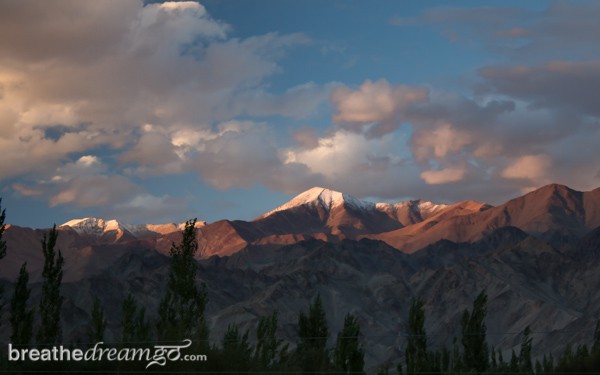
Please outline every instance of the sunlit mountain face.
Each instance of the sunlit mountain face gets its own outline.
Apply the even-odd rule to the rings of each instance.
[[[600,363],[600,351],[591,348],[595,319],[600,315],[599,278],[600,174],[597,149],[600,142],[600,48],[600,1],[526,1],[510,0],[399,2],[292,0],[197,1],[125,0],[111,2],[0,0],[0,218],[6,208],[6,257],[0,256],[0,307],[0,343],[8,342],[12,323],[26,321],[27,307],[36,308],[34,327],[38,325],[45,260],[40,247],[55,223],[58,234],[57,247],[64,257],[62,289],[65,298],[61,318],[65,344],[86,341],[96,296],[107,316],[106,340],[120,340],[123,302],[130,292],[152,321],[158,316],[158,304],[173,277],[170,271],[188,221],[196,219],[189,243],[199,246],[187,265],[199,271],[186,279],[207,287],[206,319],[212,345],[219,346],[229,323],[254,333],[258,320],[276,310],[280,313],[277,334],[294,349],[298,344],[298,315],[320,294],[331,334],[326,347],[330,350],[348,312],[355,315],[362,328],[367,373],[377,373],[383,363],[393,370],[406,357],[408,314],[412,299],[423,298],[430,350],[451,349],[454,336],[461,347],[461,316],[483,289],[488,293],[488,343],[502,352],[507,363],[513,350],[520,357],[525,327],[531,327],[534,357],[557,356],[571,343],[578,364]],[[24,319],[9,319],[12,294],[17,289],[17,277],[26,262],[31,292],[28,304],[19,304]],[[532,372],[523,361],[496,373]],[[583,344],[598,358],[585,360]]]
[[[195,228],[198,245],[198,281],[207,284],[211,335],[219,338],[231,321],[253,330],[259,317],[277,309],[284,327],[295,324],[298,312],[320,293],[332,330],[342,329],[339,317],[350,311],[356,314],[364,330],[367,362],[371,367],[404,354],[399,350],[405,345],[402,326],[407,322],[407,304],[416,294],[426,301],[427,331],[439,345],[450,344],[463,310],[482,289],[489,294],[488,328],[507,332],[522,332],[528,325],[541,332],[536,353],[559,352],[568,341],[576,345],[589,339],[586,333],[594,324],[600,301],[588,287],[598,283],[598,229],[600,225],[600,189],[582,192],[553,183],[496,206],[470,201],[444,205],[414,200],[395,203],[372,203],[326,188],[313,188],[251,221],[225,220],[211,223],[197,222]],[[58,246],[65,258],[63,289],[68,302],[65,308],[71,318],[64,322],[66,338],[75,339],[88,319],[89,297],[96,296],[107,303],[108,337],[119,336],[120,305],[108,302],[122,300],[129,292],[139,297],[152,316],[167,281],[170,248],[181,241],[182,224],[142,225],[131,226],[114,220],[87,218],[71,220],[58,227],[59,235]],[[39,241],[49,229],[33,229],[11,225],[4,234],[10,251],[0,264],[4,282],[9,288],[21,263],[27,262],[35,295],[39,287],[43,262]],[[515,335],[489,336],[489,342],[507,353],[521,343]],[[295,334],[292,328],[285,330],[284,338],[293,343]],[[563,331],[578,333],[565,338]]]

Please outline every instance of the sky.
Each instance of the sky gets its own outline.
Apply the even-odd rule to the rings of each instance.
[[[3,0],[0,6],[0,194],[10,224],[44,228],[73,219],[93,216],[132,224],[178,222],[194,217],[210,222],[222,219],[252,220],[313,186],[321,186],[373,201],[397,201],[420,198],[442,204],[470,199],[497,204],[549,183],[559,183],[584,191],[600,187],[600,37],[600,1],[449,1],[259,0],[159,2],[147,1]]]

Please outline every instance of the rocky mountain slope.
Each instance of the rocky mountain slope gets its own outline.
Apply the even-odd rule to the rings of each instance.
[[[590,342],[600,309],[600,297],[596,292],[600,282],[600,188],[589,192],[578,192],[561,185],[549,185],[496,207],[474,202],[466,202],[445,206],[419,201],[390,204],[367,203],[326,189],[311,189],[291,201],[251,222],[224,221],[198,226],[198,239],[205,253],[199,264],[199,281],[206,284],[209,298],[208,313],[212,339],[218,340],[229,323],[237,323],[253,332],[258,318],[275,310],[279,310],[281,326],[280,335],[295,343],[297,316],[317,294],[321,293],[333,337],[341,327],[344,315],[348,312],[358,315],[366,344],[368,366],[400,358],[406,345],[406,320],[411,299],[418,296],[426,300],[427,328],[430,345],[449,345],[454,336],[460,336],[460,316],[482,289],[489,294],[488,342],[503,350],[506,358],[520,344],[520,332],[529,325],[534,333],[534,349],[536,353],[558,352],[567,343]],[[153,314],[166,284],[169,261],[166,252],[173,241],[177,241],[180,232],[143,234],[124,225],[98,221],[88,230],[89,219],[80,230],[70,225],[61,228],[58,245],[65,257],[64,307],[63,324],[66,339],[76,339],[86,332],[92,298],[99,296],[110,322],[107,340],[118,339],[121,303],[131,291]],[[39,241],[45,230],[11,227],[7,229],[8,256],[0,262],[0,276],[9,296],[16,271],[23,261],[27,261],[33,284],[32,302],[39,299],[41,256]],[[0,339],[6,341],[7,331]]]

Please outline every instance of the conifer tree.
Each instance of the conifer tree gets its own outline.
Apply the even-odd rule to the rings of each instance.
[[[91,325],[89,333],[89,340],[91,344],[104,341],[104,335],[107,323],[106,318],[105,320],[104,312],[101,307],[99,299],[96,297],[94,300],[91,313]]]
[[[195,226],[196,218],[186,222],[181,243],[177,245],[173,244],[170,251],[171,259],[171,264],[166,294],[159,304],[157,328],[159,340],[164,341],[179,341],[185,339],[191,339],[196,346],[200,345],[206,348],[208,344],[208,331],[205,320],[205,308],[207,299],[205,289],[196,285],[197,264],[194,257],[198,249]]]
[[[297,352],[303,371],[307,373],[327,371],[330,366],[328,354],[326,348],[328,337],[328,326],[320,295],[317,295],[315,301],[310,305],[308,315],[305,315],[302,311],[299,315],[298,323],[300,342],[297,348]]]
[[[34,308],[28,308],[28,301],[31,291],[28,285],[29,276],[27,270],[27,263],[25,262],[20,269],[16,284],[13,297],[11,301],[9,322],[10,321],[12,332],[10,339],[12,344],[17,345],[26,346],[30,344],[33,332],[33,322]]]
[[[464,311],[461,323],[462,329],[462,342],[464,350],[464,365],[467,370],[475,370],[479,372],[483,372],[489,367],[488,356],[488,349],[486,341],[486,329],[485,320],[487,312],[487,294],[483,290],[477,297],[473,304],[473,309],[470,314],[467,309]]]
[[[283,340],[276,338],[278,315],[275,310],[270,316],[260,318],[257,329],[257,341],[253,358],[260,371],[275,371],[280,363],[284,354],[287,350],[287,345],[283,346]]]
[[[344,321],[344,325],[342,331],[338,334],[334,351],[334,360],[337,370],[347,374],[354,373],[364,373],[364,350],[359,341],[360,331],[360,326],[358,321],[354,315],[346,314]]]
[[[39,345],[51,345],[57,343],[61,337],[61,327],[60,322],[63,297],[60,293],[60,289],[63,273],[62,269],[64,261],[60,250],[56,251],[55,248],[58,235],[55,224],[48,235],[44,235],[42,242],[42,247],[44,258],[42,293],[39,309],[40,315],[40,327],[37,334],[37,341]]]
[[[425,321],[424,304],[421,299],[413,300],[409,311],[408,324],[408,341],[405,353],[405,357],[407,374],[410,375],[424,372],[428,372],[430,367],[428,362],[427,339],[424,325]]]

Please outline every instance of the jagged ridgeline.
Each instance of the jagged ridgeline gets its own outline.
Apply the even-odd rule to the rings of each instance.
[[[370,203],[322,188],[312,189],[253,221],[190,222],[179,224],[128,226],[115,221],[92,219],[74,220],[56,228],[53,263],[46,261],[41,240],[46,236],[46,250],[54,231],[7,226],[0,239],[6,242],[6,256],[0,260],[1,281],[4,288],[1,341],[12,342],[12,308],[20,318],[19,339],[33,347],[55,342],[84,347],[101,338],[107,343],[152,345],[187,333],[209,361],[196,365],[214,371],[259,371],[335,371],[398,372],[422,373],[425,365],[427,372],[446,373],[474,371],[499,373],[596,370],[598,351],[596,323],[600,310],[600,298],[595,291],[600,281],[600,189],[583,193],[558,185],[550,185],[495,207],[471,201],[444,206],[418,200],[398,203]],[[59,329],[42,343],[40,333],[43,294],[55,293],[57,276],[60,307]],[[194,306],[196,320],[185,315],[183,306]],[[165,310],[165,300],[174,301],[175,312]],[[49,282],[44,273],[55,277]]]

